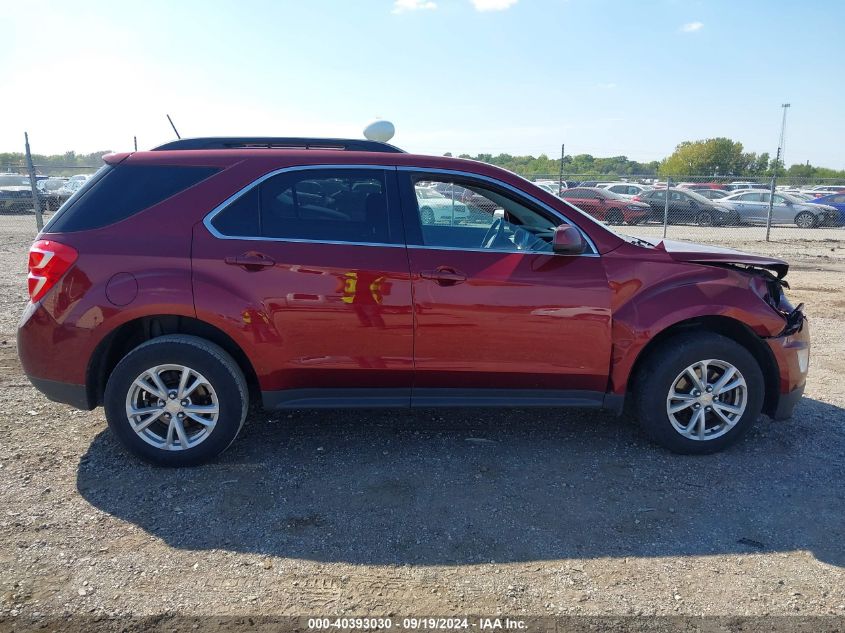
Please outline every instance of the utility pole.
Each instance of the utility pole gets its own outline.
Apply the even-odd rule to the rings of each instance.
[[[137,140],[137,136],[133,136],[134,146],[134,151],[137,152],[138,150]]]
[[[791,103],[785,103],[781,105],[783,110],[781,130],[771,182],[770,189],[770,196],[768,208],[766,231],[766,241],[770,241],[770,235],[773,207],[777,176],[777,171],[781,162],[785,163],[784,153],[785,133],[787,110],[791,107]]]
[[[560,195],[563,189],[562,184],[563,186],[564,164],[565,150],[565,146],[563,143],[561,146],[560,170],[559,179],[559,187],[558,194]]]
[[[25,132],[25,155],[27,168],[29,176],[33,206],[35,214],[37,228],[39,232],[43,229],[43,219],[41,205],[41,201],[37,187],[37,181],[35,169],[33,164],[27,132]]]

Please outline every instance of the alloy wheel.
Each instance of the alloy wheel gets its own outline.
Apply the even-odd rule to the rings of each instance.
[[[178,451],[192,448],[209,438],[219,417],[219,404],[216,392],[208,380],[198,372],[184,365],[166,364],[152,367],[144,371],[133,381],[126,398],[126,414],[131,427],[136,434],[147,443],[157,448],[168,451]]]
[[[720,437],[728,432],[738,423],[745,411],[748,401],[748,391],[745,379],[740,371],[730,363],[716,359],[709,359],[696,362],[684,369],[673,381],[666,399],[666,411],[672,425],[677,432],[688,439],[699,441],[707,441]]]

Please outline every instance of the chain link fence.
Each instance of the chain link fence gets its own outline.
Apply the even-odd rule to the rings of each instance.
[[[27,247],[34,236],[70,196],[77,191],[100,166],[93,164],[41,164],[32,160],[27,140],[25,153],[22,160],[8,161],[0,164],[0,230],[4,234],[3,247],[8,248]]]
[[[796,178],[739,178],[681,175],[668,178],[628,175],[623,177],[589,174],[531,175],[530,180],[594,217],[611,225],[623,225],[624,232],[641,237],[682,239],[726,244],[742,242],[789,240],[845,240],[845,183],[832,180]]]
[[[785,240],[845,240],[845,183],[831,180],[782,177],[773,181],[771,177],[737,178],[720,176],[678,175],[667,178],[645,175],[565,174],[523,175],[554,195],[558,196],[596,218],[609,224],[622,226],[624,232],[640,237],[681,239],[725,244]],[[31,160],[28,141],[23,159],[0,164],[0,228],[10,241],[27,243],[51,216],[102,165],[98,164],[42,164]]]

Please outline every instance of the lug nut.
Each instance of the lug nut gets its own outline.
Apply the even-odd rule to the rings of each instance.
[[[705,408],[705,411],[709,412],[713,409],[709,406]]]
[[[709,385],[706,389],[706,390],[708,393],[712,392],[713,388],[710,386]]]
[[[697,390],[693,390],[692,395],[696,397],[697,397],[701,395],[699,390],[695,389]]]
[[[179,412],[177,415],[177,418],[181,420],[182,419],[184,419],[185,415],[183,412]]]
[[[183,399],[182,401],[181,399],[181,406],[187,406],[190,404],[188,400],[187,399]]]
[[[701,405],[698,403],[697,403],[694,405],[694,409],[700,409]]]
[[[172,391],[168,394],[169,399],[175,399],[177,395],[176,392]]]
[[[171,415],[169,412],[164,414],[165,419],[171,419]]]

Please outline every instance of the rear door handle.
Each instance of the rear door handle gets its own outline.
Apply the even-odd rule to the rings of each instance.
[[[275,265],[275,261],[262,253],[254,252],[247,252],[236,256],[227,256],[224,260],[226,264],[240,266],[249,271],[257,271],[266,268],[271,267]]]
[[[466,274],[453,268],[445,266],[441,266],[434,270],[426,270],[420,271],[420,278],[429,279],[433,280],[440,285],[445,286],[455,285],[464,282],[467,278]]]

